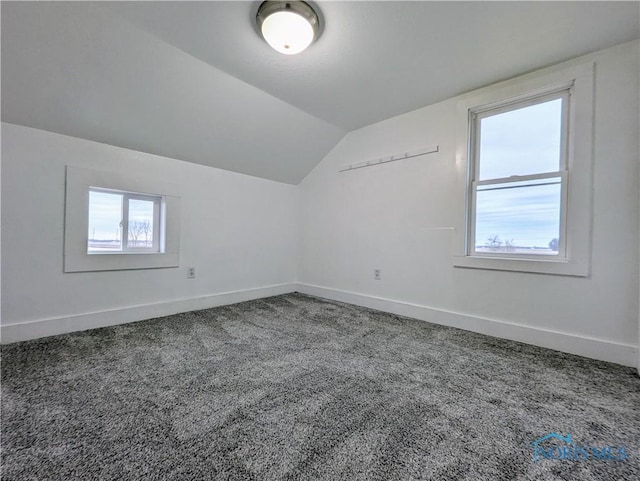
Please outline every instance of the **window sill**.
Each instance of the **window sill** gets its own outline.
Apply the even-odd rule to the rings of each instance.
[[[525,259],[519,258],[508,258],[477,256],[455,256],[453,260],[454,267],[519,272],[541,274],[586,277],[590,275],[587,262],[580,262],[576,260]]]
[[[109,253],[107,254],[96,254],[74,255],[65,257],[65,272],[89,272],[115,270],[127,270],[179,267],[179,253]]]

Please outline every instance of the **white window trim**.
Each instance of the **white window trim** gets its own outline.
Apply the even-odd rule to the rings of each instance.
[[[180,198],[175,187],[170,183],[146,176],[142,177],[115,172],[102,171],[66,166],[66,177],[65,232],[64,241],[64,272],[78,272],[160,268],[179,267],[180,231]],[[121,252],[100,254],[87,252],[89,205],[89,188],[146,194],[164,197],[164,219],[164,243],[159,252],[137,252],[133,250]]]
[[[562,68],[554,67],[475,91],[463,96],[458,103],[456,157],[456,169],[458,198],[453,264],[458,267],[576,276],[590,276],[591,234],[593,203],[593,143],[594,99],[594,62]],[[567,162],[568,177],[566,184],[565,254],[564,258],[550,258],[546,256],[529,256],[525,258],[506,255],[482,255],[472,254],[468,246],[470,222],[470,181],[472,177],[470,170],[470,114],[495,106],[514,103],[570,87],[572,91],[570,96]]]

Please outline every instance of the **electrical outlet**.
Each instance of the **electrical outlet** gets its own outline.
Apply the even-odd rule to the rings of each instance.
[[[379,269],[375,269],[374,272],[374,279],[377,280],[381,280],[381,270]]]
[[[194,267],[188,267],[187,272],[187,278],[195,278],[196,276],[196,268]]]

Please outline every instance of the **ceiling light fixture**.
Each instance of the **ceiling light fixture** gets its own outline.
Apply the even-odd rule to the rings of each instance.
[[[277,1],[264,1],[259,7],[256,17],[258,27],[267,43],[278,52],[289,55],[300,53],[308,47],[317,37],[319,26],[319,17],[309,4],[303,1],[291,1],[287,2]]]

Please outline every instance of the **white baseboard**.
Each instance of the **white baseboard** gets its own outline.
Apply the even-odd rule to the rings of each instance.
[[[102,311],[2,325],[0,329],[0,339],[3,344],[132,322],[184,312],[203,309],[298,291],[302,293],[357,305],[501,338],[508,339],[632,367],[637,366],[638,346],[615,342],[573,334],[473,316],[420,305],[302,283],[289,283],[215,294],[201,297],[180,299],[157,303],[131,306]]]
[[[298,282],[296,290],[302,293],[370,308],[382,311],[488,335],[495,337],[512,340],[604,361],[635,367],[638,359],[638,346],[621,343],[574,334],[484,318],[430,307],[313,285]]]
[[[5,344],[67,333],[132,322],[184,312],[198,310],[293,292],[296,288],[296,284],[289,283],[222,293],[199,297],[178,299],[164,302],[139,305],[61,317],[44,319],[19,323],[4,324],[0,327],[1,343]]]

